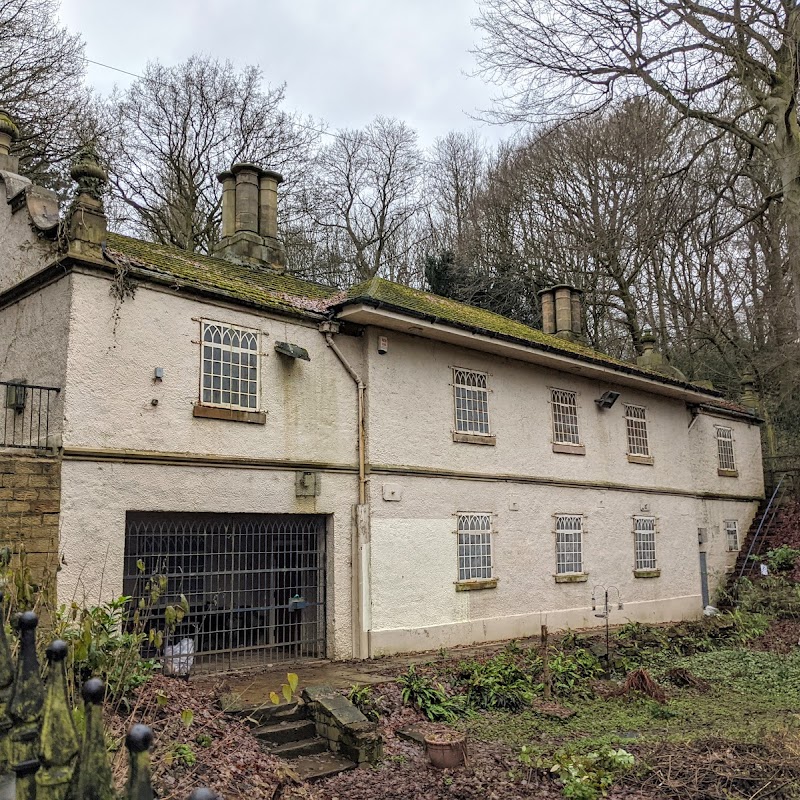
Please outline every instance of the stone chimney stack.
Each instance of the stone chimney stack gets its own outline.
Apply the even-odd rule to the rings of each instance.
[[[215,248],[214,254],[223,258],[257,267],[266,267],[283,272],[286,264],[285,248],[278,238],[277,215],[277,189],[283,178],[279,173],[246,163],[237,163],[217,177],[222,184],[222,238]]]
[[[576,288],[566,284],[561,284],[539,291],[542,313],[542,327],[544,333],[558,336],[562,338],[578,342],[582,337],[582,290]]]

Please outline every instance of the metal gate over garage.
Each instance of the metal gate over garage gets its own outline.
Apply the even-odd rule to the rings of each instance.
[[[166,647],[186,646],[191,639],[194,659],[192,671],[228,671],[288,660],[325,657],[325,516],[313,515],[272,515],[153,512],[127,512],[123,593],[134,598],[134,609],[144,599],[140,613],[146,628],[166,631],[165,609],[180,602],[181,594],[188,600],[189,614],[164,635]],[[163,588],[155,602],[150,602],[150,586],[160,584]]]

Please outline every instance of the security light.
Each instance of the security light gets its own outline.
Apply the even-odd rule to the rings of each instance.
[[[611,408],[619,397],[621,393],[612,391],[606,391],[594,402],[602,409],[607,409]]]

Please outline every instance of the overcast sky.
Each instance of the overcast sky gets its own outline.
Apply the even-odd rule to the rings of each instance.
[[[504,132],[471,119],[469,115],[488,106],[492,90],[478,78],[467,77],[476,67],[470,51],[478,37],[470,21],[477,13],[476,0],[229,0],[143,0],[124,3],[105,0],[62,0],[61,19],[70,29],[81,33],[86,44],[86,58],[139,74],[148,60],[157,60],[169,66],[199,51],[242,65],[259,64],[269,84],[287,83],[286,108],[324,120],[332,127],[362,127],[378,114],[402,119],[418,131],[423,145],[452,130],[475,128],[488,140],[497,140]],[[133,78],[90,64],[87,79],[101,93],[109,92],[115,83],[125,87]]]

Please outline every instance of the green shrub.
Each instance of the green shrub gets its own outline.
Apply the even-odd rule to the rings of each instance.
[[[124,596],[97,606],[82,607],[73,602],[69,607],[62,605],[56,615],[55,634],[70,644],[68,667],[77,686],[92,677],[101,677],[106,683],[108,700],[113,707],[124,701],[125,697],[148,680],[159,665],[157,659],[142,659],[141,647],[150,637],[134,624],[132,630],[127,627],[130,597]]]
[[[558,651],[555,655],[550,657],[549,664],[551,688],[554,695],[561,697],[589,697],[592,693],[590,682],[603,674],[603,668],[599,660],[591,651],[580,647],[571,652]]]
[[[374,696],[371,686],[367,685],[360,686],[356,684],[349,689],[347,697],[353,705],[357,707],[368,720],[375,722],[379,721],[384,709]]]
[[[757,613],[785,618],[793,618],[800,617],[800,585],[780,575],[774,575],[754,581],[744,577],[737,581],[732,592],[736,598],[738,608],[746,612]]]
[[[560,751],[551,756],[538,759],[536,765],[557,776],[561,783],[563,796],[572,800],[594,800],[601,796],[606,796],[613,783],[619,776],[632,768],[635,762],[633,755],[623,749],[604,748],[584,754],[576,754],[568,750]],[[523,754],[519,757],[523,764],[531,760],[523,747]]]
[[[508,710],[515,711],[530,704],[533,699],[542,689],[543,685],[534,679],[541,673],[541,660],[531,651],[525,653],[518,647],[510,646],[485,662],[467,661],[459,663],[458,676],[458,685],[465,691],[470,707],[491,710]]]
[[[800,550],[796,549],[784,544],[776,548],[770,549],[762,556],[751,556],[751,559],[766,563],[771,572],[786,572],[793,569],[800,555]]]
[[[405,674],[397,678],[401,688],[402,699],[405,704],[415,706],[431,721],[453,722],[470,712],[465,697],[449,697],[444,688],[441,684],[434,684],[428,679],[417,674],[415,667],[411,665]]]

